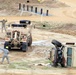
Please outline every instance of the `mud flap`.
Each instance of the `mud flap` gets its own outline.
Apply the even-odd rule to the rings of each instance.
[[[22,51],[25,52],[28,50],[28,46],[26,42],[23,42],[22,45]]]
[[[30,35],[28,43],[28,46],[31,46],[32,42],[32,36]]]

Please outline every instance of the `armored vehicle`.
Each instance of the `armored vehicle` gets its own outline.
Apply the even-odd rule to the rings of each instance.
[[[5,38],[4,48],[6,48],[10,50],[13,49],[19,49],[25,52],[26,51],[28,50],[28,46],[31,46],[32,42],[32,37],[31,33],[32,25],[31,21],[27,20],[20,20],[19,22],[9,23],[11,24],[7,25],[7,30]]]

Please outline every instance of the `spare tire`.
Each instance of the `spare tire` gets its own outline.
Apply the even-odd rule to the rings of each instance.
[[[20,20],[20,23],[31,24],[31,21],[27,20]]]
[[[58,46],[56,47],[61,47],[62,45],[59,41],[55,40],[52,40],[52,44]]]

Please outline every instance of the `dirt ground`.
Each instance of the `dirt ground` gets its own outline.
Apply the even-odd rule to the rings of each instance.
[[[14,15],[10,15],[11,11],[9,13],[5,10],[4,9],[2,10],[1,8],[0,14],[3,16],[0,16],[0,20],[5,19],[10,23],[11,22],[27,19],[27,20],[31,20],[33,25],[32,31],[32,35],[33,41],[31,48],[30,46],[27,52],[24,52],[16,50],[11,50],[9,56],[10,60],[10,64],[7,64],[6,59],[5,62],[2,64],[0,64],[0,75],[6,75],[4,74],[9,75],[76,75],[76,68],[69,68],[71,67],[63,68],[59,67],[55,68],[48,64],[51,63],[51,62],[52,61],[48,60],[49,56],[49,52],[52,48],[53,47],[54,47],[51,43],[52,40],[55,39],[61,42],[63,43],[61,44],[65,44],[67,42],[75,42],[76,40],[76,4],[75,6],[76,2],[75,0],[60,0],[58,1],[63,2],[63,5],[59,3],[54,3],[50,6],[46,4],[46,0],[45,1],[42,5],[40,4],[38,4],[38,7],[41,8],[43,7],[44,10],[49,9],[49,12],[50,16],[43,16],[32,13],[34,14],[32,14],[28,13],[30,14],[27,16],[23,15],[26,14],[25,12],[20,15],[21,13],[21,11],[18,11],[14,10],[19,8],[16,8],[12,10],[15,12],[11,12],[15,14],[16,12],[16,16]],[[50,27],[47,27],[50,29],[46,29],[48,30],[38,28],[37,26],[38,26],[42,25],[45,21],[50,23]],[[4,40],[2,39],[0,39],[0,45],[2,48],[4,44]],[[1,30],[0,32],[0,38],[4,38],[5,37],[4,34],[6,33],[1,33]],[[3,54],[4,53],[0,52],[0,62],[1,60]],[[40,24],[37,23],[37,24],[33,22],[39,22]],[[10,0],[7,2],[8,4]],[[36,27],[35,29],[34,26],[36,26]],[[5,7],[7,6],[2,6]],[[18,3],[17,1],[16,3]],[[43,6],[44,4],[44,8]],[[1,22],[0,24],[1,26]],[[20,1],[21,3],[21,0]],[[37,4],[37,1],[36,2]]]
[[[51,41],[54,39],[61,41],[62,43],[69,42],[74,42],[76,39],[74,36],[69,35],[65,34],[61,34],[48,31],[47,31],[40,29],[36,29],[32,28],[32,32],[33,42],[31,48],[30,46],[27,52],[24,52],[16,50],[11,50],[9,56],[10,60],[10,64],[7,64],[6,59],[5,62],[2,64],[0,64],[0,75],[4,75],[6,72],[6,75],[70,75],[68,74],[74,75],[76,74],[76,70],[75,68],[71,68],[67,67],[69,68],[65,68],[57,67],[59,68],[54,68],[47,64],[50,62],[51,63],[48,59],[49,55],[48,51],[52,48],[50,47],[53,47],[53,45],[51,45]],[[1,61],[2,54],[1,52],[0,55],[0,59]],[[0,44],[1,47],[3,47],[3,42]],[[36,65],[38,64],[42,64],[40,63],[44,64],[44,66],[40,65]],[[3,41],[4,41],[5,40],[0,40]],[[43,41],[43,42],[40,41],[44,40]]]

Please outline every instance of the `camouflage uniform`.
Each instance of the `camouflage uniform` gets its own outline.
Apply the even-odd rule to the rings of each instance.
[[[2,33],[3,31],[3,27],[5,30],[6,31],[5,23],[8,21],[4,19],[1,21],[0,22],[2,22]]]
[[[3,63],[5,58],[6,58],[8,63],[9,65],[9,60],[8,56],[9,52],[7,49],[4,49],[0,48],[4,53],[4,55],[3,55],[1,63]]]

